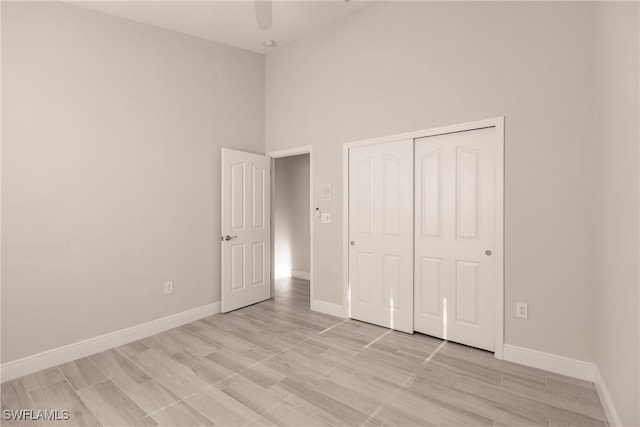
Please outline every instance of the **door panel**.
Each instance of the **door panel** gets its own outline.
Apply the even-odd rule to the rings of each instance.
[[[497,257],[486,255],[485,250],[495,251],[496,244],[495,231],[496,207],[495,127],[417,139],[415,143],[415,185],[416,203],[415,260],[415,330],[420,332],[488,350],[494,350],[495,301],[497,274]]]
[[[221,243],[222,291],[221,303],[223,312],[230,311],[271,298],[270,272],[270,162],[268,157],[222,148],[222,239]],[[223,238],[229,235],[229,241]]]
[[[350,305],[352,318],[408,332],[413,332],[413,167],[413,141],[408,140],[353,148],[349,152],[349,230],[350,238],[349,265]]]

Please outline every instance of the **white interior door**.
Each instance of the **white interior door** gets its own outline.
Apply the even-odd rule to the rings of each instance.
[[[221,262],[222,275],[221,306],[222,312],[227,312],[271,298],[270,249],[270,159],[265,156],[222,148],[222,217]]]
[[[496,128],[482,129],[415,139],[415,205],[416,209],[415,236],[415,330],[431,335],[488,350],[494,351],[494,335],[496,283],[498,279],[496,249]]]
[[[349,150],[349,268],[350,314],[352,318],[406,332],[413,332],[413,161],[413,141],[407,140],[353,148]]]

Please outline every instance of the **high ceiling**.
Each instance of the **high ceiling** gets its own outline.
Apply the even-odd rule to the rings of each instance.
[[[318,29],[341,19],[367,6],[366,2],[347,2],[343,0],[304,1],[273,1],[273,20],[272,28],[267,30],[258,30],[254,2],[249,0],[207,1],[189,1],[175,0],[173,1],[68,1],[75,5],[131,20],[164,28],[255,52],[264,53],[274,49],[262,46],[265,40],[275,40],[279,46],[284,46]]]

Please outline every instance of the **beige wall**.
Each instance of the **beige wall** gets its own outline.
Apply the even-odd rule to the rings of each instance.
[[[293,271],[310,273],[310,229],[309,168],[309,154],[303,154],[275,159],[274,218],[274,239],[276,275]]]
[[[264,56],[112,17],[57,2],[13,4],[2,1],[2,363],[11,360],[207,304],[219,301],[220,148],[224,146],[259,153],[264,152]],[[174,281],[175,294],[163,296],[163,282]]]
[[[500,116],[506,116],[505,179],[505,251],[506,343],[593,362],[594,336],[594,195],[595,142],[593,72],[593,9],[592,4],[539,2],[458,3],[408,2],[376,4],[325,30],[266,55],[266,147],[268,152],[303,145],[314,145],[314,183],[332,183],[335,195],[332,202],[321,202],[319,184],[313,191],[314,204],[333,215],[329,226],[316,221],[314,255],[316,299],[342,304],[342,144],[350,141]],[[515,319],[515,302],[529,302],[529,320]]]
[[[638,262],[640,257],[639,248],[639,145],[640,138],[639,77],[639,6],[637,2],[599,4],[596,9],[596,64],[598,89],[597,117],[601,126],[598,136],[599,148],[597,155],[600,174],[599,179],[598,229],[596,257],[600,272],[596,294],[596,345],[595,360],[624,425],[633,426],[640,425],[640,381],[639,318],[638,314],[639,286]]]

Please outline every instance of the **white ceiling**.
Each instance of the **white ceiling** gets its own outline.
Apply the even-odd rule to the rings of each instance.
[[[228,45],[261,53],[268,52],[274,48],[265,48],[262,43],[266,40],[275,40],[279,46],[284,46],[322,27],[339,20],[367,6],[366,2],[347,2],[343,0],[304,1],[273,1],[273,22],[271,30],[258,30],[253,0],[221,0],[198,1],[173,0],[172,1],[68,1],[75,5],[127,19],[168,29]]]

